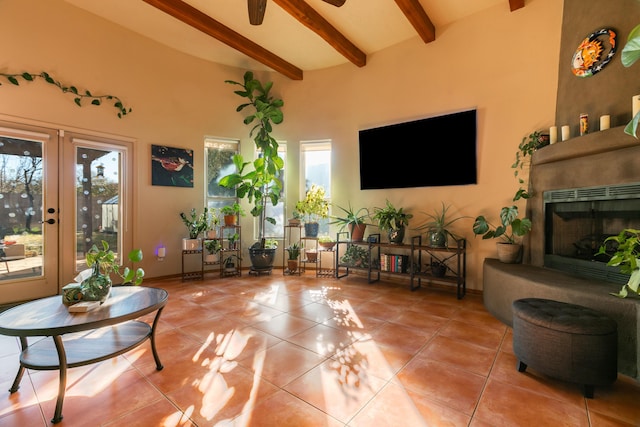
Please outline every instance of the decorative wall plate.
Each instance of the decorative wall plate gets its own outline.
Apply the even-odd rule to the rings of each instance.
[[[594,32],[584,39],[580,44],[573,55],[571,67],[573,74],[579,77],[589,77],[601,71],[611,60],[615,54],[616,50],[616,33],[610,29],[604,28]]]

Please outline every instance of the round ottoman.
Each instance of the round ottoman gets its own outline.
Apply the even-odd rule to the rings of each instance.
[[[513,349],[518,361],[517,370],[523,373],[528,366],[537,371],[551,377],[579,384],[583,387],[583,395],[588,398],[593,398],[594,385],[610,385],[617,379],[617,325],[614,320],[599,312],[582,306],[545,299],[528,298],[516,300],[512,303],[513,313]]]

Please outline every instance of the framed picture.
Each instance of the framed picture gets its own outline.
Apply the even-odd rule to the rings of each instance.
[[[194,175],[193,168],[193,150],[155,145],[151,145],[151,175],[152,185],[180,187],[193,187],[193,179]]]

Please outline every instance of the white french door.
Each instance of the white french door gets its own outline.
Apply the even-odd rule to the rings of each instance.
[[[58,238],[59,234],[58,175],[59,144],[56,130],[0,122],[0,250],[0,304],[5,303],[23,301],[56,294],[58,289]],[[49,176],[55,179],[44,179]]]
[[[132,183],[128,171],[132,171],[132,143],[99,136],[0,121],[0,250],[0,304],[19,302],[58,294],[64,285],[73,281],[78,272],[86,268],[85,253],[93,245],[106,241],[116,254],[128,253],[132,246],[132,235],[130,231]]]

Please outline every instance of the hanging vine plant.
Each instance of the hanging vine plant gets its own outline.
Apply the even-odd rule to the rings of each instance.
[[[20,86],[20,78],[29,83],[40,78],[48,83],[57,87],[64,93],[70,93],[75,96],[74,101],[76,105],[81,106],[84,100],[90,101],[91,105],[101,106],[104,101],[113,101],[113,107],[118,110],[117,116],[120,118],[132,112],[132,108],[126,108],[119,97],[111,95],[94,95],[88,90],[80,91],[74,86],[67,86],[56,80],[46,72],[42,72],[38,74],[25,72],[17,74],[0,73],[0,76],[5,77],[12,85]]]

